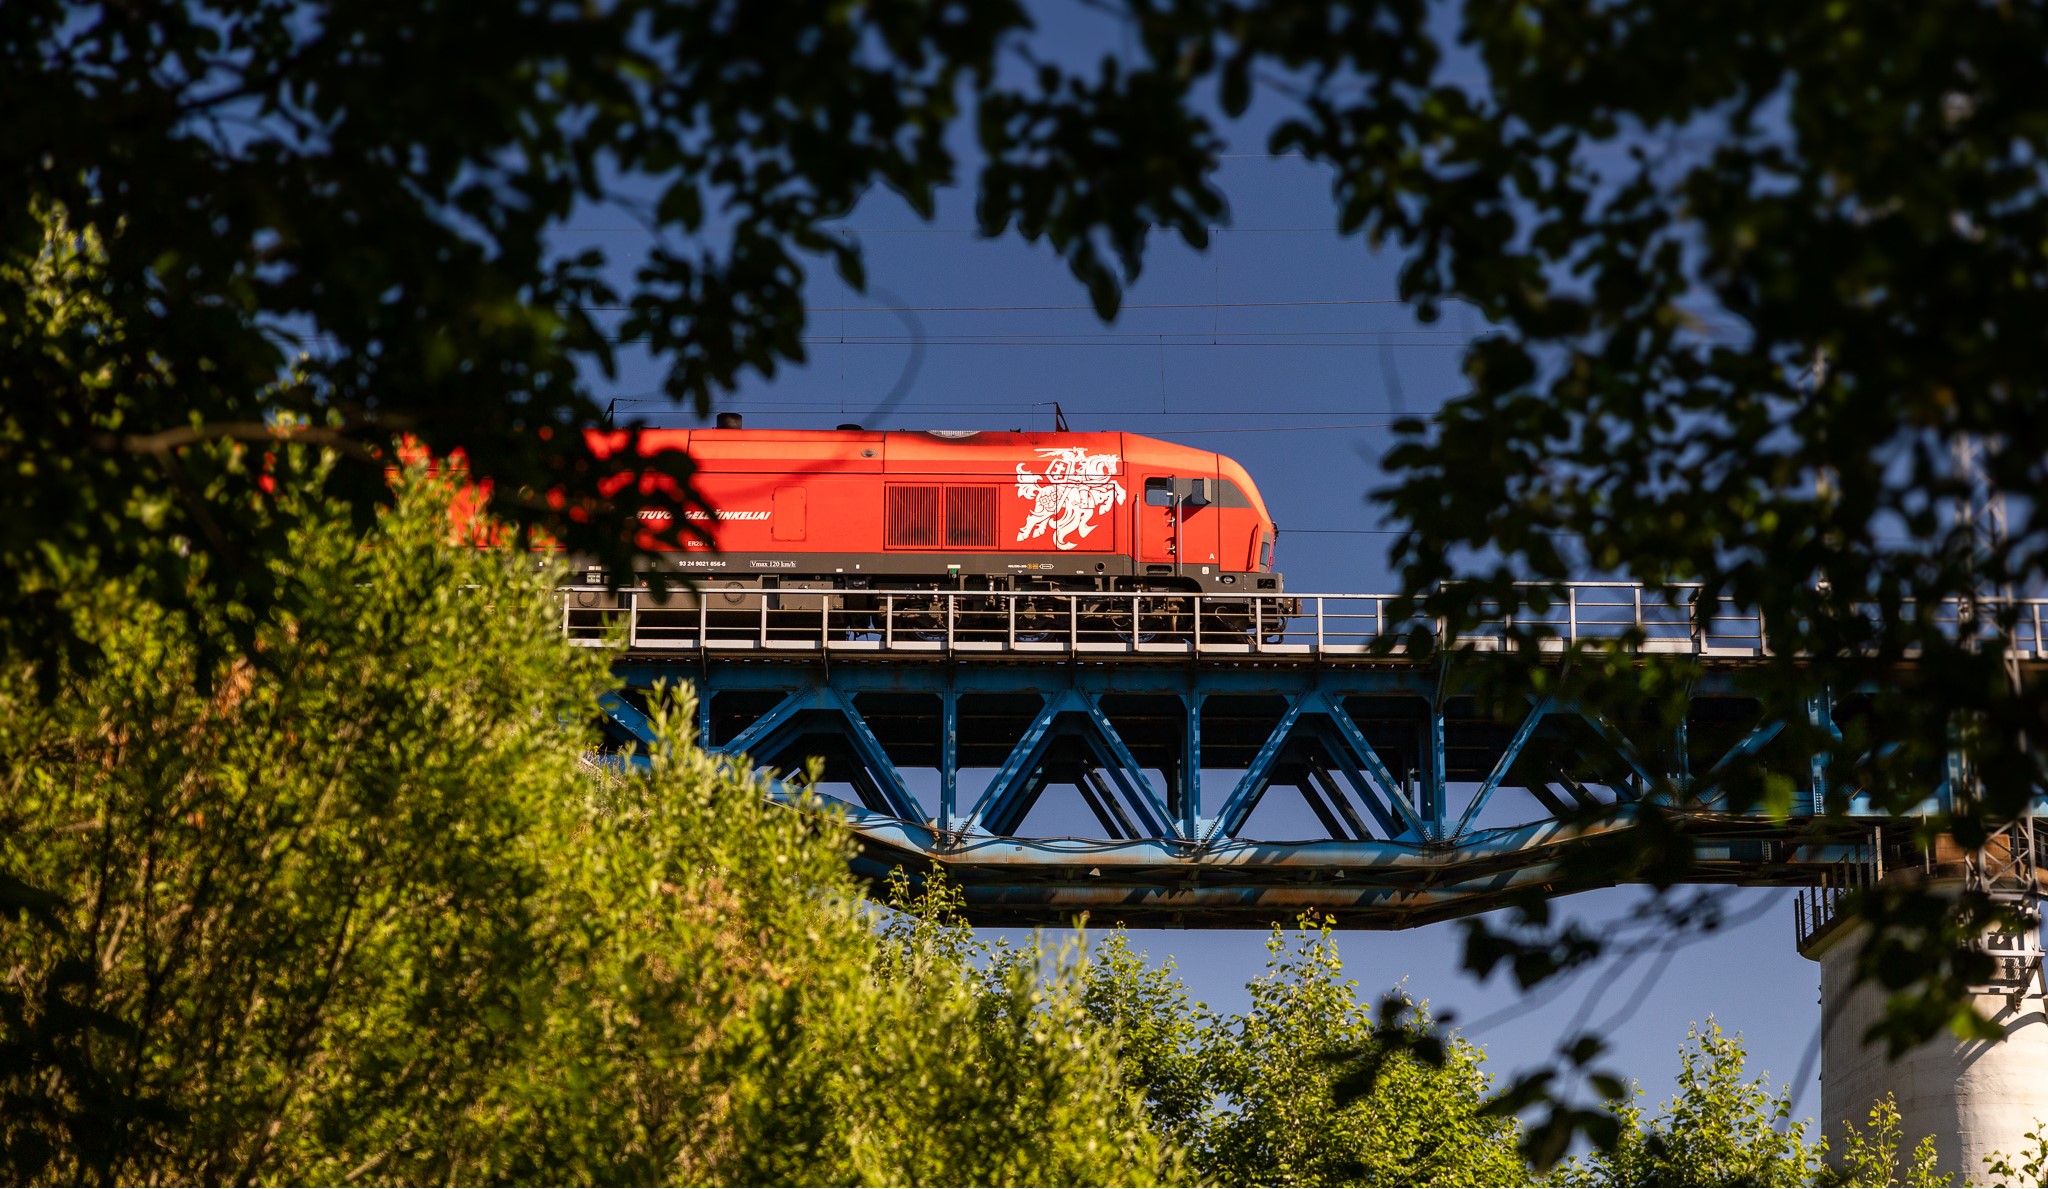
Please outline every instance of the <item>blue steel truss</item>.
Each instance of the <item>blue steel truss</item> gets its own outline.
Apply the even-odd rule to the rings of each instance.
[[[843,798],[864,873],[946,871],[979,923],[1064,922],[1079,912],[1136,925],[1265,925],[1313,908],[1354,926],[1397,927],[1485,910],[1531,889],[1551,895],[1586,887],[1568,862],[1574,849],[1628,826],[1655,790],[1680,789],[1679,819],[1696,843],[1692,881],[1805,886],[1854,858],[1868,838],[1867,822],[1819,837],[1809,828],[1829,790],[1827,773],[1813,758],[1784,754],[1783,722],[1761,721],[1728,667],[1748,660],[1696,633],[1687,647],[1710,662],[1677,735],[1648,747],[1629,729],[1550,698],[1502,709],[1448,693],[1456,651],[1419,659],[1333,645],[1329,618],[1317,611],[1314,643],[1293,649],[1283,635],[1203,641],[1146,638],[1142,610],[1125,619],[1126,639],[1090,642],[1078,626],[1066,641],[1024,638],[1016,611],[997,606],[995,631],[951,605],[946,618],[834,624],[832,604],[789,611],[756,594],[742,632],[725,636],[701,609],[647,638],[636,620],[614,666],[623,688],[604,702],[607,731],[624,754],[654,741],[645,710],[658,687],[694,686],[703,744],[790,771],[817,757],[827,789]],[[1754,755],[1798,776],[1790,820],[1733,811],[1714,794],[1720,767]],[[1949,782],[1931,788],[1926,811],[1947,808]],[[1822,697],[1808,711],[1832,727],[1833,706]]]

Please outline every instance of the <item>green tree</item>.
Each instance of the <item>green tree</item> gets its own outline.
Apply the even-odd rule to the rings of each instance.
[[[2019,610],[1980,597],[2048,584],[2041,491],[2048,478],[2048,391],[2029,345],[2048,303],[2041,270],[2048,183],[2034,163],[2048,146],[2048,110],[2033,79],[2048,38],[2042,10],[1941,2],[1843,6],[1818,0],[1677,9],[1647,0],[1469,0],[1451,5],[1274,0],[1150,3],[1128,5],[1144,63],[1187,63],[1237,113],[1258,87],[1278,115],[1268,146],[1329,169],[1339,228],[1400,254],[1400,290],[1426,320],[1456,300],[1488,323],[1464,361],[1467,391],[1400,431],[1377,504],[1403,531],[1393,550],[1415,613],[1417,652],[1508,623],[1512,647],[1472,658],[1474,693],[1513,706],[1538,693],[1626,724],[1624,757],[1674,756],[1686,747],[1685,694],[1703,675],[1692,658],[1636,655],[1620,640],[1547,651],[1568,580],[1609,573],[1650,582],[1708,618],[1732,610],[1759,616],[1769,656],[1733,680],[1781,730],[1772,750],[1642,766],[1660,774],[1628,810],[1639,828],[1566,863],[1568,884],[1683,881],[1695,858],[1678,816],[1707,804],[1784,816],[1795,808],[1795,765],[1820,816],[1842,813],[1852,796],[1899,818],[1918,813],[1958,745],[1970,753],[1919,841],[1946,835],[1971,850],[2045,793],[2039,741],[2048,687],[2018,680],[2011,653],[2036,634]],[[1892,886],[1857,898],[1849,909],[1873,926],[1858,973],[1885,986],[1891,1006],[1872,1031],[1896,1053],[1944,1028],[1989,1037],[1967,993],[1990,969],[1972,942],[2005,914],[1981,892],[1953,898]],[[1528,905],[1531,939],[1474,925],[1470,952],[1482,970],[1504,954],[1543,956],[1582,940]],[[2010,491],[2003,530],[1953,509]]]
[[[1087,1015],[1087,985],[1078,936],[1050,948],[1037,936],[1025,944],[979,943],[959,918],[960,893],[937,879],[914,897],[900,873],[891,882],[889,899],[904,909],[884,921],[863,994],[882,1004],[879,1010],[840,1011],[840,1022],[810,1053],[834,1086],[826,1112],[831,1133],[854,1139],[843,1167],[815,1170],[795,1165],[798,1179],[884,1184],[1141,1182],[1179,1177],[1179,1154],[1153,1134],[1139,1095],[1118,1076],[1112,1037]],[[757,1138],[765,1150],[774,1151],[787,1120],[776,1118]],[[781,1170],[769,1163],[743,1181],[773,1183]],[[1075,1125],[1075,1112],[1089,1112],[1090,1123]]]
[[[1825,1146],[1805,1141],[1806,1123],[1792,1121],[1789,1092],[1773,1092],[1764,1080],[1744,1080],[1746,1054],[1739,1037],[1728,1036],[1710,1019],[1705,1029],[1693,1028],[1680,1052],[1681,1065],[1676,1093],[1653,1120],[1643,1108],[1640,1089],[1616,1111],[1622,1125],[1618,1142],[1609,1149],[1561,1167],[1555,1181],[1568,1185],[1638,1186],[1804,1185],[1822,1173]]]
[[[502,555],[448,546],[447,493],[417,477],[366,536],[337,508],[283,506],[293,541],[274,563],[281,595],[254,632],[262,663],[227,658],[201,682],[196,639],[231,611],[202,599],[197,617],[165,613],[113,578],[67,591],[62,605],[106,660],[61,676],[61,697],[42,698],[25,661],[0,674],[0,860],[43,892],[0,917],[0,1165],[9,1181],[249,1182],[1147,1182],[1174,1168],[1084,1010],[1075,961],[1012,960],[991,978],[958,949],[877,929],[833,817],[801,793],[774,800],[756,775],[691,745],[687,696],[655,708],[664,737],[643,773],[593,763],[592,701],[609,681],[603,658],[568,649],[556,631],[547,576]],[[320,498],[281,486],[279,504]]]
[[[41,211],[56,208],[97,233],[105,255],[94,297],[106,317],[60,328],[44,318],[38,288],[0,279],[0,499],[17,512],[0,538],[0,601],[15,607],[48,576],[52,550],[137,576],[155,598],[184,600],[183,569],[151,546],[175,536],[221,591],[260,611],[273,596],[274,545],[249,509],[257,478],[218,445],[269,441],[280,418],[341,457],[322,479],[360,526],[387,497],[382,472],[393,434],[405,433],[496,481],[499,513],[626,571],[632,508],[606,501],[580,435],[604,420],[590,384],[613,370],[617,342],[632,342],[665,364],[664,392],[701,410],[742,375],[803,358],[803,282],[815,257],[862,286],[860,246],[831,228],[869,189],[886,187],[928,217],[938,188],[957,180],[956,125],[974,113],[983,227],[1046,240],[1108,311],[1155,225],[1200,244],[1220,214],[1214,134],[1182,105],[1181,72],[1104,67],[1079,74],[1008,70],[1031,26],[1017,3],[901,0],[795,4],[434,0],[401,6],[267,0],[155,0],[112,8],[66,0],[20,0],[0,17],[0,270],[18,270],[46,251]],[[646,253],[553,248],[577,215],[638,223],[655,234]],[[8,647],[47,657],[62,617],[0,623]],[[643,464],[680,482],[687,468],[674,457]]]
[[[1675,749],[1693,663],[1582,643],[1561,670],[1538,638],[1565,579],[1619,572],[1663,586],[1697,580],[1699,607],[1760,613],[1771,655],[1738,676],[1831,813],[1857,794],[1883,812],[1917,811],[1953,742],[1967,741],[1977,781],[1928,827],[1971,848],[2039,795],[2048,687],[2015,681],[1977,594],[2048,580],[2039,492],[2048,476],[2048,390],[2032,342],[2048,306],[2041,266],[2048,111],[2037,84],[2048,14],[2026,5],[1812,0],[1708,6],[1581,0],[1127,0],[1128,55],[1075,73],[1042,61],[1018,5],[903,0],[777,5],[622,0],[598,7],[449,0],[407,5],[161,0],[121,5],[15,0],[0,15],[0,502],[0,597],[9,652],[48,659],[76,640],[53,592],[94,566],[182,607],[197,576],[251,613],[226,619],[245,655],[277,589],[280,524],[240,443],[268,444],[280,423],[342,458],[322,479],[365,527],[393,432],[409,432],[497,481],[501,511],[624,568],[624,508],[607,504],[575,441],[601,414],[586,379],[612,366],[615,335],[644,344],[666,367],[664,391],[700,407],[735,379],[800,357],[806,253],[860,284],[859,251],[829,224],[878,184],[925,213],[959,171],[947,135],[973,113],[980,228],[1046,238],[1109,313],[1155,225],[1200,245],[1221,214],[1218,125],[1262,96],[1276,121],[1267,145],[1329,170],[1338,228],[1402,255],[1401,292],[1429,319],[1455,299],[1491,327],[1465,359],[1470,388],[1386,457],[1403,580],[1452,636],[1506,617],[1519,626],[1478,692],[1511,699],[1533,688],[1638,727],[1631,748]],[[1951,905],[1895,888],[1856,902],[1873,931],[1860,970],[1895,994],[1880,1032],[1899,1051],[1945,1026],[1983,1032],[1966,992],[1986,967],[1968,945],[1997,914],[1986,897]],[[1795,790],[1762,753],[1645,792],[1641,829],[1564,867],[1568,884],[1681,880],[1694,860],[1685,833],[1655,819],[1705,798],[1786,814]],[[54,319],[41,281],[53,210],[105,248],[93,318]],[[547,238],[577,211],[615,209],[648,226],[657,246],[624,283],[601,253],[553,256]],[[1958,446],[1981,454],[1990,486],[2017,494],[2002,538],[1944,512],[1980,485],[1949,461]],[[1475,955],[1552,946],[1476,932]],[[1828,722],[1808,713],[1825,690],[1860,692]]]
[[[1207,1178],[1222,1184],[1364,1184],[1483,1185],[1524,1183],[1529,1175],[1517,1152],[1514,1122],[1481,1114],[1488,1083],[1477,1046],[1454,1039],[1436,1064],[1400,1051],[1389,1056],[1370,1095],[1341,1105],[1336,1090],[1345,1072],[1334,1058],[1340,1052],[1412,1039],[1431,1030],[1426,1012],[1385,1012],[1375,1021],[1344,974],[1330,927],[1306,919],[1300,934],[1274,933],[1267,973],[1247,984],[1253,1003],[1246,1014],[1219,1018],[1194,1005],[1169,971],[1146,969],[1119,937],[1098,948],[1088,1001],[1091,1012],[1113,1028],[1127,1081],[1144,1089],[1160,1131],[1186,1145],[1196,1168]]]
[[[1995,1179],[1994,1183],[2002,1189],[2008,1185],[2023,1185],[2048,1186],[2048,1125],[2037,1123],[2035,1128],[2024,1137],[2035,1145],[2031,1151],[2024,1151],[2016,1158],[2000,1151],[1985,1157],[1986,1175]]]
[[[1564,1186],[1736,1186],[1741,1185],[1946,1186],[1950,1178],[1936,1176],[1933,1136],[1926,1136],[1901,1160],[1902,1133],[1896,1104],[1889,1096],[1872,1105],[1864,1130],[1846,1122],[1841,1157],[1831,1163],[1826,1139],[1806,1140],[1809,1122],[1792,1120],[1789,1090],[1773,1090],[1764,1078],[1745,1079],[1747,1055],[1740,1037],[1727,1035],[1711,1019],[1704,1029],[1693,1027],[1681,1049],[1676,1093],[1652,1118],[1643,1106],[1641,1088],[1615,1111],[1621,1125],[1616,1142],[1604,1150],[1565,1160],[1552,1171],[1548,1183]]]
[[[1845,1119],[1841,1154],[1820,1183],[1845,1186],[1867,1186],[1883,1189],[1888,1186],[1941,1187],[1949,1185],[1953,1178],[1936,1173],[1937,1154],[1933,1135],[1921,1137],[1901,1161],[1903,1133],[1895,1098],[1889,1093],[1872,1106],[1863,1129]]]
[[[1192,999],[1170,962],[1156,966],[1131,949],[1126,935],[1120,928],[1090,946],[1083,1001],[1089,1016],[1110,1033],[1125,1083],[1141,1092],[1155,1130],[1188,1152],[1203,1151],[1203,1136],[1212,1119],[1217,1091],[1209,1079],[1204,1050],[1218,1022],[1206,1006]]]

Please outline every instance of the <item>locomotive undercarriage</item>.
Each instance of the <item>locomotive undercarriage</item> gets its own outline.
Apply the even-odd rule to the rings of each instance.
[[[567,608],[571,623],[614,615],[633,597],[641,630],[688,634],[701,630],[712,638],[749,639],[888,638],[1033,643],[1057,641],[1154,643],[1199,640],[1214,642],[1278,637],[1295,600],[1278,598],[1251,599],[1170,576],[859,575],[669,575],[666,596],[601,589],[603,574],[585,573],[586,588],[574,591]],[[1273,575],[1234,575],[1248,587],[1262,579],[1277,584]]]

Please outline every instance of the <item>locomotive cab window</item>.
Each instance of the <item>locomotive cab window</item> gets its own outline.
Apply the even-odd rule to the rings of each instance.
[[[1174,505],[1173,479],[1169,477],[1156,477],[1145,480],[1144,502],[1149,506],[1162,507],[1170,507]]]

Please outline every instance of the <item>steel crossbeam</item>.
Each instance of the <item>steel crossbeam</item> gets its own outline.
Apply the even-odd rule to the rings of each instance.
[[[698,693],[701,742],[789,773],[821,760],[821,792],[841,802],[866,872],[944,870],[963,891],[971,918],[982,923],[1061,921],[1080,911],[1130,924],[1263,926],[1313,908],[1353,925],[1393,927],[1486,910],[1536,887],[1551,895],[1571,890],[1570,848],[1629,826],[1652,795],[1696,838],[1697,881],[1804,886],[1857,852],[1869,824],[1853,797],[1841,837],[1808,829],[1825,801],[1825,774],[1789,749],[1783,723],[1763,721],[1722,662],[1711,663],[1691,693],[1691,711],[1671,738],[1642,739],[1642,723],[1614,723],[1552,699],[1494,708],[1448,690],[1443,659],[1307,666],[1187,657],[1177,666],[1052,656],[990,664],[976,658],[687,657],[624,651],[613,667],[623,688],[603,708],[615,755],[628,758],[656,743],[647,710],[658,686],[692,685]],[[1739,760],[1793,775],[1793,818],[1731,811],[1715,785]]]
[[[1482,706],[1450,680],[1461,654],[1511,646],[1482,632],[1424,658],[1385,643],[1408,626],[1389,619],[1392,595],[1285,596],[1260,607],[1256,635],[1199,628],[1182,640],[1147,630],[1148,601],[1174,603],[1183,624],[1227,611],[1218,595],[1191,615],[1193,596],[1134,596],[1117,629],[1090,627],[1078,595],[1066,615],[1021,617],[1051,631],[1020,633],[1016,599],[1003,593],[861,592],[869,611],[809,592],[796,612],[767,590],[726,594],[730,623],[697,605],[655,601],[646,591],[563,590],[563,628],[576,643],[613,647],[620,690],[601,705],[614,762],[631,762],[659,743],[648,710],[660,686],[695,688],[700,743],[790,773],[820,762],[820,791],[840,802],[865,872],[945,870],[980,923],[1064,921],[1081,911],[1128,924],[1262,926],[1313,909],[1354,925],[1394,927],[1486,910],[1525,894],[1575,891],[1571,849],[1631,825],[1652,799],[1695,838],[1695,881],[1811,886],[1859,851],[1869,824],[1867,800],[1836,787],[1815,756],[1793,754],[1785,722],[1766,720],[1735,677],[1768,650],[1756,625],[1719,613],[1698,623],[1685,599],[1614,584],[1580,584],[1546,622],[1556,645],[1592,639],[1702,659],[1685,717],[1663,737],[1547,697],[1512,706]],[[1730,773],[1755,763],[1793,779],[1790,818],[1730,808],[1724,789]],[[2012,647],[2029,669],[2044,664],[2039,600],[2020,607]],[[1962,781],[1934,772],[1927,810],[1940,813]],[[1822,696],[1806,709],[1813,725],[1838,732],[1836,700]],[[1817,830],[1832,795],[1849,813]]]

